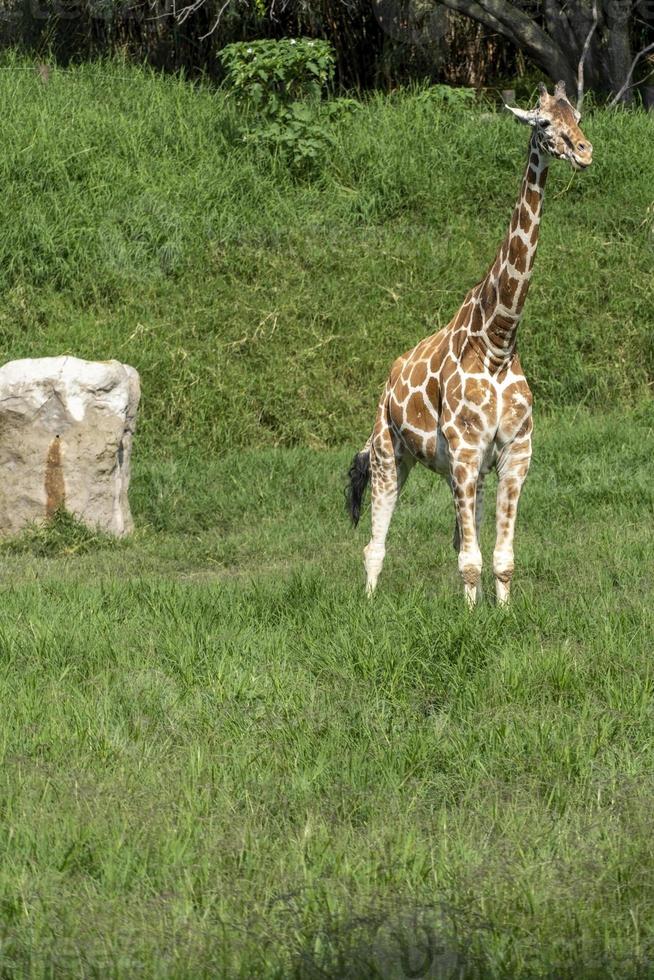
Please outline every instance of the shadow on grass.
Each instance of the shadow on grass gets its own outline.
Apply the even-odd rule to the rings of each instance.
[[[483,980],[490,977],[532,976],[530,968],[513,960],[502,935],[488,922],[471,923],[444,905],[412,906],[398,901],[397,905],[370,909],[367,913],[346,920],[332,921],[328,918],[318,930],[306,932],[292,956],[292,977],[296,980]],[[654,963],[633,958],[584,955],[579,948],[571,948],[562,956],[562,950],[539,950],[538,975],[551,980],[599,980],[608,976],[635,978],[654,976]]]
[[[426,980],[452,980],[467,974],[461,943],[457,942],[454,920],[442,906],[413,906],[399,902],[395,905],[374,907],[359,915],[354,915],[346,920],[327,918],[317,929],[302,930],[298,921],[298,935],[304,935],[292,957],[292,976],[300,980],[317,980],[321,978],[338,978],[342,980],[366,980],[371,977],[386,980],[403,980],[407,978],[420,978]],[[289,913],[300,917],[300,909],[293,909],[293,899],[286,900]]]

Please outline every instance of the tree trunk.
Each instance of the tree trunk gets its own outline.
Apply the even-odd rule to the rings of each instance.
[[[593,23],[592,0],[569,0],[565,5],[557,0],[542,0],[543,28],[539,19],[530,15],[520,6],[510,0],[442,0],[443,5],[468,16],[508,39],[553,81],[564,80],[571,95],[576,91],[579,60]],[[633,8],[633,0],[605,0],[584,63],[584,75],[587,86],[603,93],[618,92],[628,74],[632,60],[630,31]],[[624,100],[631,96],[626,92]]]
[[[508,0],[442,0],[445,6],[467,15],[512,41],[521,50],[546,74],[554,81],[563,80],[572,92],[575,88],[577,63],[574,58],[574,52],[567,52],[531,17]]]
[[[631,0],[608,0],[605,6],[607,21],[608,75],[608,87],[612,93],[618,92],[625,81],[629,72],[633,57],[631,45],[630,30],[630,18],[632,7]],[[629,88],[622,97],[622,102],[628,102],[632,100],[632,92]]]

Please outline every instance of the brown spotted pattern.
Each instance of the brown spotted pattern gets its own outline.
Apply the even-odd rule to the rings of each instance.
[[[456,520],[454,542],[466,597],[473,604],[479,596],[482,561],[478,538],[482,510],[484,477],[493,466],[498,472],[496,535],[493,564],[498,602],[507,602],[513,570],[513,541],[518,503],[531,458],[532,398],[516,349],[516,336],[533,269],[549,156],[560,156],[557,140],[584,146],[583,134],[559,84],[553,98],[542,92],[538,109],[518,116],[534,127],[527,164],[509,230],[486,277],[468,293],[460,309],[445,328],[422,341],[395,361],[378,406],[375,428],[369,441],[372,503],[372,535],[365,552],[368,591],[373,592],[383,562],[387,532],[399,492],[416,460],[447,478],[453,494]]]

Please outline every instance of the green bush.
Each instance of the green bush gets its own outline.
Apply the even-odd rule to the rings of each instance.
[[[305,38],[278,40],[269,40],[234,43],[226,46],[220,54],[229,87],[242,107],[250,111],[244,130],[244,139],[279,153],[290,163],[294,171],[305,173],[317,165],[333,141],[330,123],[356,105],[351,99],[334,99],[321,106],[322,93],[333,79],[335,59],[331,46],[325,41]]]
[[[263,40],[228,44],[220,53],[220,58],[226,71],[227,81],[238,96],[253,103],[264,112],[274,115],[280,107],[299,100],[310,99],[317,101],[321,98],[324,88],[333,79],[334,55],[331,46],[325,41],[305,38],[277,40]]]
[[[419,89],[416,96],[418,100],[429,102],[434,102],[441,105],[450,106],[457,108],[470,108],[477,100],[477,94],[474,89],[465,87],[455,87],[444,84],[437,84]]]

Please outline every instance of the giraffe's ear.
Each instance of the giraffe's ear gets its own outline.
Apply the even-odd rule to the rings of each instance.
[[[535,109],[529,110],[525,110],[512,106],[506,105],[503,107],[513,114],[521,123],[532,126],[536,126],[538,119],[538,111]]]

